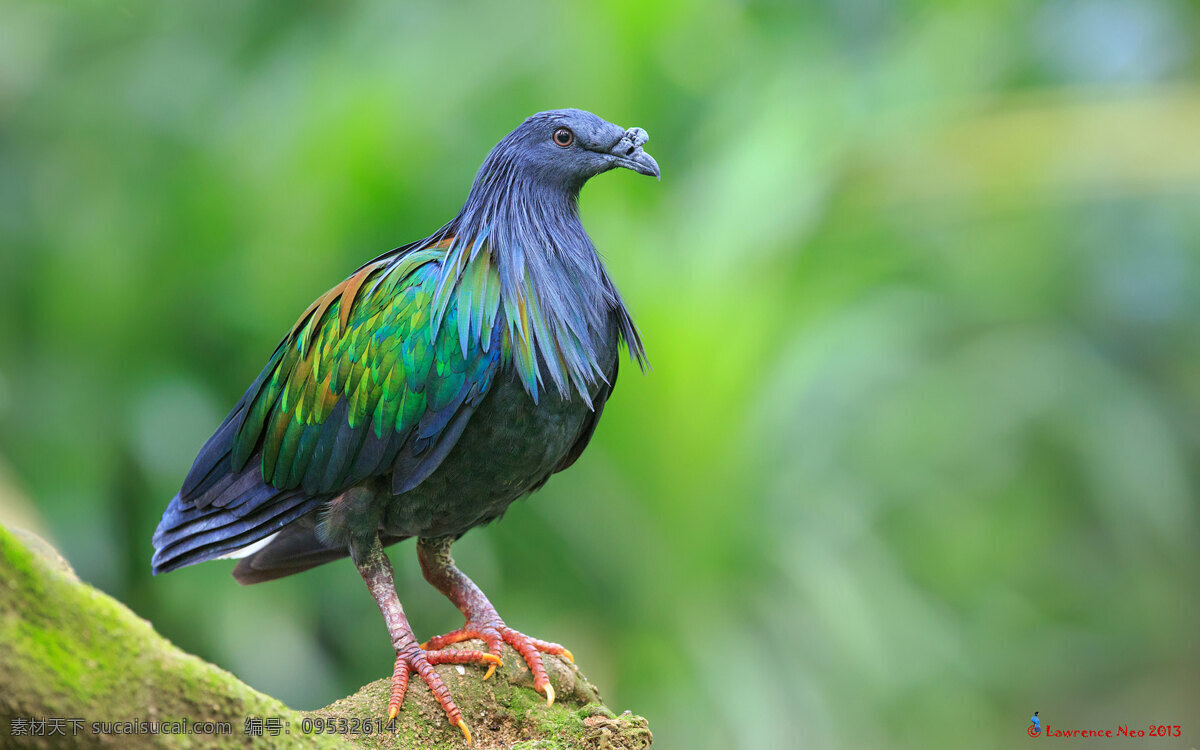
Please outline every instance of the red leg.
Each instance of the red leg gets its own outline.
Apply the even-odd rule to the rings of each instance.
[[[367,584],[385,619],[397,656],[393,671],[391,696],[388,707],[389,721],[395,718],[401,708],[411,673],[415,672],[424,680],[447,715],[449,721],[463,732],[467,742],[471,744],[471,735],[460,710],[451,697],[448,689],[433,667],[437,664],[487,663],[491,669],[501,662],[499,656],[476,650],[426,650],[418,645],[396,594],[390,561],[376,538],[362,560],[355,556],[355,561],[361,576]]]
[[[466,617],[466,623],[462,628],[429,640],[421,647],[439,649],[469,639],[483,640],[487,645],[489,654],[497,657],[501,654],[502,643],[508,643],[524,658],[533,675],[535,689],[547,695],[547,705],[554,703],[555,694],[547,676],[540,653],[548,653],[563,656],[573,663],[574,659],[570,651],[559,644],[534,639],[507,626],[481,590],[455,566],[449,550],[452,540],[447,538],[428,540],[418,539],[418,554],[422,570],[428,582],[449,598]],[[491,664],[484,677],[485,681],[494,673],[496,664]]]

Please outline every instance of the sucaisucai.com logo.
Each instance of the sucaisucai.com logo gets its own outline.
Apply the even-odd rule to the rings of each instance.
[[[1027,729],[1028,736],[1032,738],[1042,737],[1079,738],[1119,738],[1123,737],[1146,738],[1158,737],[1169,738],[1177,738],[1182,736],[1182,725],[1148,725],[1145,729],[1135,728],[1123,723],[1112,729],[1055,729],[1048,723],[1043,730],[1041,725],[1040,712],[1036,711],[1029,719],[1030,723]]]

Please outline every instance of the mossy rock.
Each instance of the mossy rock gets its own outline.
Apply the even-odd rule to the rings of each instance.
[[[600,703],[599,693],[572,664],[551,656],[543,659],[556,694],[556,702],[548,707],[543,696],[533,690],[532,674],[518,654],[506,646],[503,665],[490,680],[482,681],[483,667],[442,665],[437,668],[464,716],[473,736],[473,747],[554,750],[641,750],[650,746],[652,738],[645,719],[627,713],[618,717]],[[366,748],[427,748],[437,750],[466,747],[459,730],[449,725],[446,716],[424,683],[415,679],[411,683],[395,733],[354,735],[357,745]],[[312,713],[311,717],[335,721],[353,729],[356,717],[381,717],[387,704],[390,690],[390,679],[381,679],[362,688],[358,693]]]
[[[387,706],[389,680],[379,680],[319,711],[298,712],[244,684],[228,673],[178,649],[119,602],[79,581],[67,563],[47,543],[25,532],[10,532],[0,527],[0,722],[0,746],[43,748],[64,747],[342,747],[421,749],[465,748],[460,730],[451,726],[423,682],[414,679],[397,723],[380,734],[378,728]],[[475,748],[518,748],[522,750],[641,750],[650,746],[652,738],[645,719],[627,713],[617,716],[601,704],[598,692],[573,665],[551,656],[545,663],[558,698],[552,707],[532,687],[532,676],[516,652],[506,648],[503,667],[484,683],[481,667],[437,666],[472,730]],[[164,729],[195,728],[203,722],[228,728],[229,734],[174,733],[138,734],[93,733],[93,722],[161,722]],[[280,720],[265,726],[262,736],[246,733],[248,717]]]

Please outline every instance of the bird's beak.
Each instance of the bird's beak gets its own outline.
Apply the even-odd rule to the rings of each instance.
[[[623,137],[611,148],[610,153],[616,166],[627,168],[644,175],[653,176],[661,180],[660,170],[656,160],[643,150],[643,146],[650,138],[644,129],[634,127],[627,130]]]

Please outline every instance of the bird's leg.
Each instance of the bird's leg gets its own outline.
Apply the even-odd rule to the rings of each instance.
[[[361,576],[366,583],[384,618],[397,656],[393,670],[391,695],[388,710],[389,722],[396,717],[403,702],[410,674],[415,671],[426,683],[446,713],[451,724],[459,727],[470,745],[471,735],[459,709],[451,697],[448,689],[432,665],[439,664],[488,663],[490,668],[501,662],[499,656],[476,650],[424,650],[416,641],[395,590],[392,566],[376,536],[364,552],[351,546],[352,556]]]
[[[573,654],[563,646],[529,637],[507,626],[482,591],[456,567],[450,553],[451,538],[419,539],[417,546],[421,567],[426,580],[453,602],[466,618],[466,623],[462,628],[429,640],[422,647],[440,649],[463,640],[478,639],[486,643],[491,655],[500,656],[503,642],[511,645],[525,660],[533,675],[535,690],[547,695],[547,705],[552,704],[555,696],[540,655],[543,652],[563,656],[573,663]],[[490,665],[484,679],[488,679],[494,672],[495,665]]]

